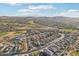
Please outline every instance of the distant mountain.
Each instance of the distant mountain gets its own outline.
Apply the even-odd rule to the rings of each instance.
[[[57,17],[52,17],[52,20],[54,20],[58,22],[72,23],[79,22],[79,18],[74,18],[68,17],[56,16]]]
[[[4,16],[0,16],[0,20],[15,20],[19,22],[23,22],[21,23],[28,21],[28,20],[32,20],[36,22],[45,23],[45,24],[50,23],[50,24],[58,22],[56,23],[64,23],[69,24],[78,25],[79,27],[79,18],[75,18],[67,17],[60,16],[50,17],[14,17]]]

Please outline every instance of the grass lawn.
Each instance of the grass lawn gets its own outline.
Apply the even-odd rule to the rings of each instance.
[[[16,30],[15,35],[22,34],[22,31],[17,31]]]
[[[6,32],[0,32],[0,36],[5,35],[8,33]]]
[[[72,32],[77,30],[71,29],[62,29],[62,31],[67,32]]]
[[[69,55],[72,56],[79,56],[79,50],[75,51],[77,50],[74,50],[70,51]]]

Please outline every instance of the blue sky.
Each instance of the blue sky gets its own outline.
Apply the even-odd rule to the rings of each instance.
[[[64,3],[66,4],[62,3],[25,3],[27,4],[17,3],[19,4],[13,3],[14,4],[10,3],[4,4],[5,3],[0,3],[0,16],[50,16],[51,17],[56,16],[60,16],[73,17],[79,17],[79,4],[77,3]]]

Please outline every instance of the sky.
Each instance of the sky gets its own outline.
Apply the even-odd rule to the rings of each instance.
[[[0,16],[35,16],[33,17],[44,16],[51,17],[56,16],[60,16],[73,17],[79,17],[79,3],[0,3]]]

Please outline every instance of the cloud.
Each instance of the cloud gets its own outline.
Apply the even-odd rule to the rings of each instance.
[[[56,8],[51,5],[40,5],[38,6],[29,6],[29,9],[36,10],[51,10]]]
[[[72,10],[68,10],[68,12],[79,12],[79,10],[75,10],[71,9]]]
[[[70,17],[79,17],[79,10],[75,10],[71,9],[60,13],[59,16],[63,16]]]
[[[39,10],[35,10],[27,9],[21,9],[16,12],[23,13],[27,13],[30,12],[28,13],[33,12],[39,12]]]
[[[27,7],[29,8],[21,9],[17,10],[17,12],[21,15],[27,15],[36,16],[40,15],[38,16],[46,16],[44,15],[48,16],[47,15],[46,13],[49,11],[51,11],[57,8],[51,5],[44,5],[34,6],[30,5],[30,6]],[[45,14],[40,12],[44,11],[45,13]]]
[[[22,4],[18,3],[6,3],[9,4],[11,6],[18,6]]]
[[[21,9],[17,11],[20,12],[31,12],[35,11],[48,10],[52,10],[56,8],[51,5],[40,5],[38,6],[27,6],[29,7],[25,9]]]

